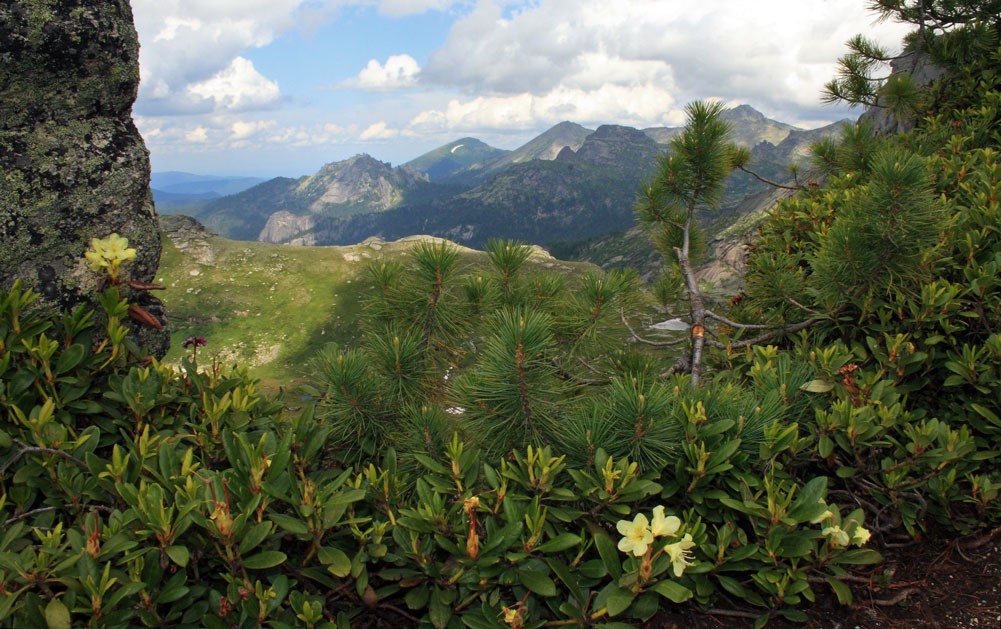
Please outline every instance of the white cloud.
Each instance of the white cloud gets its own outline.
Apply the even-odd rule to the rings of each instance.
[[[385,15],[396,17],[423,13],[432,10],[442,11],[457,3],[456,0],[382,0],[379,5],[379,12]]]
[[[208,139],[207,129],[201,126],[199,126],[185,133],[184,137],[185,141],[192,143],[206,143]]]
[[[477,94],[510,95],[530,94],[544,98],[562,89],[580,89],[590,93],[607,89],[606,85],[657,87],[669,91],[677,102],[713,96],[736,102],[748,102],[773,114],[787,114],[805,107],[817,107],[821,86],[834,75],[836,58],[844,53],[844,41],[859,31],[873,34],[889,44],[898,44],[907,27],[889,22],[873,26],[873,16],[859,0],[760,0],[751,5],[724,0],[615,0],[546,0],[506,11],[499,2],[484,1],[454,25],[444,45],[431,54],[421,73],[422,83],[462,89]]]
[[[363,141],[370,140],[377,140],[390,139],[399,135],[399,130],[390,128],[387,125],[384,121],[380,121],[371,125],[367,128],[359,135],[359,139]]]
[[[200,98],[213,101],[213,110],[243,111],[272,108],[280,102],[281,96],[278,84],[261,75],[254,67],[252,62],[238,55],[228,67],[218,72],[210,79],[187,86],[188,93]]]
[[[420,68],[416,60],[407,54],[389,56],[384,65],[379,63],[376,59],[371,59],[363,70],[355,77],[341,83],[340,87],[355,88],[370,91],[390,91],[411,88],[416,86]]]
[[[247,50],[265,45],[297,25],[296,12],[303,0],[132,0],[133,11],[140,42],[140,93],[135,110],[148,115],[206,113],[236,106],[247,109],[273,107],[277,101],[277,83],[258,74],[250,62],[238,56]]]
[[[239,120],[231,124],[231,138],[235,140],[242,140],[252,137],[260,131],[276,125],[276,121],[272,120],[247,121]]]
[[[353,125],[344,126],[334,123],[290,124],[281,125],[278,121],[271,119],[238,119],[228,113],[214,116],[170,116],[156,117],[136,116],[136,123],[151,152],[184,153],[238,149],[260,149],[268,147],[319,147],[338,144],[354,138],[359,130]]]
[[[210,113],[225,107],[241,98],[220,99],[199,97],[199,89],[192,90],[192,86],[203,86],[231,70],[239,56],[249,50],[267,45],[280,36],[296,28],[309,32],[333,17],[339,9],[348,6],[377,5],[380,14],[396,17],[423,13],[432,10],[441,11],[470,0],[133,0],[131,4],[140,42],[140,92],[136,107],[137,112],[149,115]],[[396,89],[412,82],[417,69],[412,57],[402,55],[403,66],[392,66],[393,56],[385,67],[376,63],[375,76],[358,77],[373,83],[364,87],[374,89]],[[244,108],[272,108],[278,99],[243,98]],[[275,84],[275,77],[261,77],[262,83]]]
[[[432,132],[448,131],[459,132],[474,132],[478,130],[507,131],[530,129],[542,124],[554,124],[564,120],[569,120],[583,124],[600,124],[610,122],[643,126],[658,124],[670,124],[677,119],[675,102],[669,90],[655,85],[643,84],[628,86],[607,83],[595,89],[560,87],[538,96],[527,93],[505,96],[480,97],[464,101],[454,98],[442,109],[424,110],[410,121],[409,128],[415,131]]]

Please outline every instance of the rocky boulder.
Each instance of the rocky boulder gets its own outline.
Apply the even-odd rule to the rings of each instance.
[[[138,41],[128,0],[62,0],[58,3],[17,1],[0,4],[0,243],[0,287],[8,288],[18,279],[42,294],[41,305],[59,310],[95,300],[98,277],[82,260],[91,238],[120,233],[137,251],[137,257],[123,266],[125,278],[146,282],[154,280],[162,247],[149,185],[150,172],[148,152],[130,116],[139,83]],[[168,331],[136,326],[133,339],[157,357],[165,354],[169,345]],[[166,324],[162,304],[145,291],[131,291],[128,298]]]

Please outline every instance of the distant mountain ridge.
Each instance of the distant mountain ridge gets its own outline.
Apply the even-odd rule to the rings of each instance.
[[[554,160],[534,160],[513,164],[484,183],[460,193],[379,213],[362,214],[341,218],[314,217],[300,224],[302,235],[282,242],[300,245],[337,245],[357,242],[371,236],[392,240],[414,233],[428,233],[477,248],[493,237],[513,238],[532,243],[544,243],[561,238],[584,238],[619,228],[624,222],[632,222],[632,198],[639,183],[651,174],[660,148],[654,141],[636,129],[605,124],[586,137],[576,152],[565,146]]]
[[[297,179],[277,178],[234,195],[213,200],[189,212],[227,238],[300,245],[349,245],[371,236],[392,239],[422,232],[478,248],[490,237],[507,237],[537,244],[585,239],[632,226],[636,189],[653,173],[658,155],[681,129],[668,127],[643,129],[605,124],[594,130],[563,121],[514,151],[499,150],[473,138],[459,138],[396,168],[364,154],[326,165],[315,174]],[[724,117],[732,123],[734,142],[752,149],[752,167],[768,179],[785,180],[790,161],[802,161],[811,142],[837,132],[838,124],[810,131],[769,119],[746,104],[727,111]],[[767,187],[749,175],[739,172],[730,177],[723,217],[731,215],[741,198]]]
[[[295,224],[306,230],[312,216],[344,217],[362,213],[381,212],[401,205],[409,192],[428,184],[426,178],[407,166],[395,168],[366,154],[360,154],[346,160],[325,164],[316,174],[295,179],[276,178],[235,195],[211,201],[191,213],[207,226],[230,238],[244,240],[261,240],[265,242],[282,242],[294,236]],[[295,217],[305,217],[305,222],[296,224]]]
[[[585,139],[595,131],[565,120],[551,128],[522,146],[478,163],[471,164],[453,174],[447,181],[467,183],[482,183],[491,176],[499,173],[512,165],[537,160],[553,161],[566,146],[575,151],[583,145]]]

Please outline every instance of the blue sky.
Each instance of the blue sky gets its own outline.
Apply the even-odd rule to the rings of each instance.
[[[314,172],[323,164],[363,152],[397,165],[459,137],[473,136],[500,148],[514,148],[563,119],[593,127],[606,122],[641,127],[680,125],[684,104],[696,98],[718,98],[732,105],[747,103],[778,120],[810,128],[847,116],[847,110],[819,105],[819,95],[849,37],[863,31],[895,50],[906,28],[896,23],[876,23],[861,0],[564,0],[463,0],[132,0],[140,44],[141,86],[133,113],[151,151],[153,169],[230,175],[297,176]]]

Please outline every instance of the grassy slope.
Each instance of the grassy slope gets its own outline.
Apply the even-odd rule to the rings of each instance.
[[[373,247],[364,244],[342,247],[299,247],[229,240],[215,236],[176,240],[166,233],[158,281],[168,286],[162,297],[167,307],[172,333],[172,347],[165,360],[176,364],[185,352],[181,344],[187,336],[204,336],[210,344],[200,352],[200,363],[205,364],[210,356],[216,356],[225,364],[251,365],[253,373],[267,389],[288,384],[305,373],[307,360],[326,342],[348,343],[360,333],[357,322],[362,302],[373,286],[365,269],[368,261],[403,257],[414,242],[399,241]],[[529,267],[579,273],[594,266],[532,257]],[[470,269],[486,264],[485,254],[463,248],[463,264]]]

